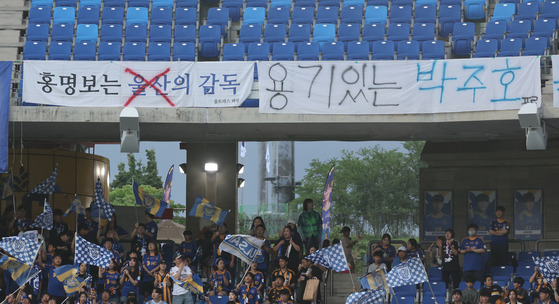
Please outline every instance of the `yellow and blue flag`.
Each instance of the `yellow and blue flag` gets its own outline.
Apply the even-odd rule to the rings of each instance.
[[[145,207],[146,211],[153,215],[157,217],[162,217],[163,213],[168,207],[168,203],[164,201],[159,200],[148,194],[134,181],[133,184],[133,190],[137,205],[141,205]]]
[[[74,199],[70,206],[64,214],[64,217],[68,216],[71,212],[76,212],[76,214],[81,215],[85,215],[85,209],[77,195],[78,194],[76,194]]]
[[[38,274],[41,271],[29,266],[14,258],[3,255],[0,259],[0,268],[10,273],[13,280],[20,286],[24,285],[26,283]]]
[[[207,219],[217,224],[218,225],[222,225],[226,217],[229,212],[217,207],[212,203],[206,199],[201,196],[197,196],[195,200],[193,208],[190,211],[189,216]]]
[[[198,274],[194,274],[191,279],[187,280],[184,282],[179,281],[175,279],[175,278],[171,276],[172,280],[178,285],[182,288],[188,290],[192,293],[197,294],[203,294],[204,292],[203,287],[203,283],[201,279]]]
[[[385,273],[384,269],[378,269],[374,272],[369,274],[361,279],[360,281],[363,289],[368,290],[381,290],[389,291],[389,288],[385,277]]]
[[[164,186],[164,188],[163,201],[169,203],[170,201],[171,196],[172,178],[173,180],[174,165],[172,165],[169,170],[168,172]]]
[[[82,278],[77,276],[79,269],[79,265],[64,265],[59,267],[54,270],[55,276],[59,281],[63,283],[64,289],[68,296],[71,296],[80,290],[84,286],[88,283]]]

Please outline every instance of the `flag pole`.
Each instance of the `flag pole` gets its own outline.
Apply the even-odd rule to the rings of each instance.
[[[15,195],[13,187],[13,168],[11,168],[10,171],[10,176],[11,184],[8,184],[12,186],[12,202],[14,210],[14,217],[16,214],[16,209],[15,205],[16,205],[15,199]]]
[[[63,302],[60,304],[64,304],[69,298],[68,295]]]
[[[251,267],[251,265],[248,265],[247,269],[244,273],[244,274],[240,280],[239,279],[239,284],[243,285],[242,284],[244,279]]]
[[[37,273],[26,280],[26,282],[20,286],[19,287],[17,290],[12,293],[8,295],[4,301],[0,302],[0,304],[4,304],[6,302],[8,297],[14,295],[16,293],[32,279],[39,274],[42,270],[39,270]]]
[[[392,294],[393,295],[396,302],[396,304],[399,304],[398,301],[397,297],[392,287],[390,287],[390,290]]]
[[[428,278],[428,275],[423,264],[421,264],[422,266],[423,271],[424,269],[424,273],[427,279],[427,282],[429,286],[433,299],[436,301],[436,300],[433,289],[432,288],[432,287]]]

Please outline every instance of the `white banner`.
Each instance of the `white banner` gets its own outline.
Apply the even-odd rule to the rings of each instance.
[[[555,107],[559,107],[559,55],[552,55],[552,68],[553,88],[553,106]]]
[[[233,107],[240,106],[251,92],[254,74],[254,63],[250,62],[129,62],[122,61],[106,62],[50,61],[25,61],[23,76],[23,102],[78,107],[120,107],[124,106],[145,107]]]
[[[430,61],[365,61],[361,62],[349,61],[293,62],[258,62],[260,113],[311,114],[410,114],[481,111],[519,109],[524,102],[535,102],[541,106],[540,71],[540,59],[536,57],[512,57],[514,58],[461,59]]]

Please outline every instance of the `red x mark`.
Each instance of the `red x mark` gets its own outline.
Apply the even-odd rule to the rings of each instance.
[[[124,106],[126,107],[127,106],[149,86],[159,93],[170,105],[174,107],[175,105],[158,87],[154,86],[154,82],[158,80],[161,77],[166,74],[170,71],[170,68],[168,68],[164,71],[157,75],[155,77],[148,81],[142,76],[139,74],[128,68],[127,69],[126,67],[125,72],[129,73],[144,80],[144,84],[137,89],[133,94],[127,101]]]

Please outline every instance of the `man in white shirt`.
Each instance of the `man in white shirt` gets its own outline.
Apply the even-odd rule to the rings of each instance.
[[[176,280],[182,282],[192,279],[192,274],[191,270],[188,266],[188,262],[186,258],[177,253],[174,260],[175,266],[170,269],[170,275]],[[187,290],[183,288],[175,282],[174,283],[172,294],[172,304],[194,304],[192,294]]]
[[[158,287],[155,287],[152,292],[152,300],[151,300],[145,303],[148,304],[167,304],[164,300],[163,302],[161,298],[162,294],[162,289]]]

